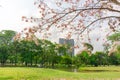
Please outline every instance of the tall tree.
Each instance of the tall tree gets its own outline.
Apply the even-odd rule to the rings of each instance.
[[[34,58],[35,54],[34,56],[35,51],[38,51],[34,48],[36,48],[36,44],[32,41],[23,40],[18,43],[19,45],[19,50],[21,58],[21,62],[26,64],[24,65],[26,66],[31,65],[32,66]]]
[[[4,65],[7,59],[9,54],[7,53],[10,53],[10,45],[13,41],[13,37],[15,36],[16,32],[11,30],[2,30],[0,33],[0,60],[2,65]]]
[[[1,66],[4,66],[8,58],[8,46],[4,45],[0,46],[0,60]]]

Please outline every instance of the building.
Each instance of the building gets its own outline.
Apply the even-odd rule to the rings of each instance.
[[[59,40],[59,44],[66,44],[71,48],[69,49],[68,50],[68,54],[69,52],[70,56],[74,56],[74,39],[70,39],[60,38]]]

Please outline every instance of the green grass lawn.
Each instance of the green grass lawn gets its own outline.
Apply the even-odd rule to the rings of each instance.
[[[110,71],[96,72],[89,72],[91,71],[87,72],[88,71],[84,72],[85,71],[81,72],[76,72],[78,73],[72,72],[68,72],[57,70],[50,69],[36,68],[27,68],[21,67],[23,68],[19,67],[1,67],[0,70],[0,80],[120,80],[120,67],[116,67],[112,66],[114,67],[110,66],[112,67],[89,67],[81,68],[81,70],[89,70],[87,69],[92,70],[108,70]]]

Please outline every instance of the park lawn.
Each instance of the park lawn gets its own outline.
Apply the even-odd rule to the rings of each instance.
[[[109,72],[113,71],[116,72],[114,71],[119,72],[120,72],[120,66],[103,66],[99,67],[80,67],[79,70],[82,71],[86,70],[87,71],[111,71]]]
[[[100,69],[101,71],[101,68],[106,69],[110,69],[111,71],[95,72],[76,72],[78,73],[73,72],[69,72],[57,70],[52,69],[36,68],[20,67],[1,67],[0,70],[0,80],[120,80],[120,67],[85,67],[80,69],[91,69],[91,70],[96,68],[97,70]],[[118,70],[119,71],[114,71],[114,70]]]

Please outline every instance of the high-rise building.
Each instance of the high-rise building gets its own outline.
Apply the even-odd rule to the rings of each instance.
[[[66,44],[71,48],[69,49],[68,50],[68,54],[69,52],[70,56],[74,56],[74,39],[68,39],[60,38],[59,40],[59,44]]]

